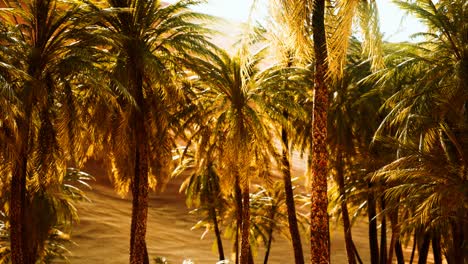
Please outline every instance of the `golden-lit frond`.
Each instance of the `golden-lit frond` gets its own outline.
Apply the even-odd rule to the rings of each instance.
[[[359,7],[360,22],[361,26],[360,27],[363,32],[364,37],[363,42],[363,51],[366,56],[370,59],[371,63],[371,70],[376,71],[381,69],[385,67],[384,61],[384,57],[382,43],[383,43],[379,25],[379,16],[378,9],[376,1],[361,1],[361,5]]]
[[[314,2],[313,0],[273,0],[270,8],[270,12],[276,21],[284,26],[286,31],[290,36],[290,38],[294,41],[295,49],[299,57],[303,58],[309,64],[313,57],[313,47],[311,35],[312,35],[311,28],[311,18]]]
[[[362,0],[342,0],[337,2],[333,15],[328,16],[328,20],[334,24],[328,26],[333,29],[328,44],[328,58],[329,70],[332,76],[336,76],[339,77],[343,75],[344,68],[349,42],[348,36],[351,36],[352,32],[352,27],[357,8]]]
[[[363,38],[363,53],[371,60],[371,68],[374,72],[384,67],[382,43],[382,35],[380,32],[377,6],[376,1],[350,0],[341,0],[337,2],[335,7],[330,7],[333,11],[329,12],[328,21],[328,26],[330,29],[328,51],[329,73],[332,77],[341,78],[345,67],[345,62],[349,44],[349,38],[353,33],[354,26],[356,20]]]

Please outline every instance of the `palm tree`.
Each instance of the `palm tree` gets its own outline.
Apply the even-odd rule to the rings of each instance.
[[[391,186],[385,191],[385,198],[389,199],[391,207],[396,208],[396,197],[403,206],[399,211],[401,217],[402,232],[406,228],[415,234],[415,238],[421,237],[423,242],[420,247],[420,261],[425,261],[424,257],[432,239],[435,257],[440,261],[442,249],[448,262],[465,261],[467,256],[463,252],[463,237],[466,237],[466,225],[458,221],[467,217],[460,212],[467,212],[462,201],[466,201],[466,196],[459,191],[458,187],[466,186],[466,135],[466,121],[467,83],[466,74],[462,73],[467,64],[466,44],[466,31],[460,18],[466,12],[467,4],[463,1],[417,1],[413,3],[398,1],[399,6],[418,17],[428,26],[429,32],[419,33],[426,40],[415,44],[404,43],[399,45],[399,50],[389,56],[389,68],[376,75],[378,83],[393,94],[385,104],[389,111],[377,132],[378,136],[390,135],[397,144],[399,150],[398,159],[383,168],[376,180],[383,180]],[[449,202],[445,199],[456,199]]]
[[[221,189],[220,179],[216,171],[215,158],[216,152],[204,153],[204,151],[195,151],[198,158],[191,157],[187,157],[189,153],[185,150],[181,158],[183,161],[173,173],[173,177],[180,175],[183,172],[189,170],[190,174],[181,185],[180,191],[185,191],[187,207],[196,206],[195,210],[198,214],[207,216],[202,220],[198,222],[195,227],[205,226],[207,231],[213,226],[220,261],[225,260],[225,256],[222,241],[220,223],[223,216],[223,210],[226,206],[226,202]],[[205,147],[209,151],[216,151],[215,142],[204,141],[207,139],[202,137],[197,148]],[[204,147],[202,144],[208,144]],[[202,156],[207,158],[200,158]]]
[[[237,225],[241,232],[241,245],[240,264],[248,263],[251,254],[249,241],[250,233],[250,196],[249,187],[251,178],[255,176],[267,175],[271,163],[270,158],[275,153],[270,141],[271,135],[268,129],[266,116],[262,111],[265,106],[258,88],[258,66],[262,56],[262,51],[251,56],[244,55],[239,51],[234,57],[221,50],[214,50],[211,56],[207,59],[200,59],[192,69],[199,75],[200,89],[198,93],[198,99],[204,106],[204,115],[211,130],[210,142],[217,142],[218,146],[218,171],[224,182],[234,183],[233,189],[237,208]]]
[[[85,67],[91,78],[93,65],[88,59],[93,57],[88,52],[86,41],[78,39],[84,27],[82,25],[84,12],[78,2],[63,2],[52,0],[34,0],[25,2],[8,2],[2,3],[9,8],[2,10],[0,24],[2,49],[0,50],[1,116],[0,138],[8,140],[1,143],[2,149],[0,170],[3,175],[11,175],[11,179],[4,179],[10,182],[10,199],[9,206],[11,257],[12,263],[35,263],[43,247],[48,230],[39,229],[39,218],[35,214],[35,202],[41,194],[46,193],[56,182],[62,180],[68,162],[80,166],[80,110],[76,103],[79,95],[78,83],[86,83],[87,75],[83,74]]]
[[[207,18],[191,11],[188,8],[198,2],[193,0],[180,1],[172,5],[164,5],[158,0],[143,1],[129,0],[110,0],[103,6],[92,5],[97,17],[97,26],[92,28],[94,35],[102,39],[103,51],[109,55],[105,66],[110,73],[110,88],[114,93],[114,103],[112,109],[106,111],[106,103],[98,103],[94,122],[101,124],[104,129],[102,143],[110,146],[110,160],[113,168],[113,178],[119,192],[126,193],[130,187],[133,199],[130,244],[130,263],[149,263],[145,238],[147,226],[148,194],[149,187],[161,186],[168,176],[171,168],[171,149],[175,145],[172,130],[175,124],[173,118],[175,113],[180,110],[184,97],[175,77],[181,76],[184,60],[192,54],[203,51],[208,44],[203,35],[206,31],[193,20]]]
[[[327,168],[328,164],[327,141],[327,117],[329,92],[327,86],[327,76],[336,76],[340,78],[346,56],[348,39],[351,30],[352,20],[357,6],[364,5],[364,1],[338,1],[337,7],[336,12],[332,11],[325,17],[325,1],[319,0],[292,0],[288,1],[278,1],[279,5],[284,9],[287,14],[285,24],[293,34],[297,49],[306,62],[314,61],[315,65],[314,76],[314,95],[312,115],[312,124],[311,151],[312,161],[310,165],[312,174],[312,183],[311,196],[312,200],[311,215],[311,263],[329,263],[329,244],[327,204]],[[366,16],[364,33],[377,32],[378,27],[374,26],[371,31],[367,26],[372,23],[376,25],[375,16]],[[377,60],[379,56],[372,56],[381,53],[374,49],[368,54],[377,59],[375,65],[380,65]],[[373,38],[379,39],[379,35],[366,34],[366,40]],[[327,34],[325,30],[325,23],[326,17],[331,33]],[[327,36],[331,37],[329,41],[329,48],[327,48]],[[372,45],[378,48],[379,45]]]

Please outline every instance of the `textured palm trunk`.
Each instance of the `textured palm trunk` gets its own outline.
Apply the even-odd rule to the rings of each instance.
[[[10,235],[11,257],[12,264],[19,264],[30,263],[26,262],[28,258],[23,250],[25,237],[23,231],[24,231],[23,226],[24,212],[26,196],[26,178],[27,156],[26,151],[24,151],[25,147],[21,146],[20,159],[16,162],[11,182],[10,211]],[[23,141],[25,146],[26,141]]]
[[[402,245],[400,240],[399,238],[396,242],[395,247],[395,253],[397,261],[397,264],[403,264],[405,263],[404,259],[404,255]]]
[[[26,222],[25,212],[27,203],[27,190],[26,186],[27,182],[28,153],[32,143],[30,140],[30,124],[32,107],[31,98],[25,98],[26,104],[25,112],[26,114],[25,118],[19,123],[20,142],[19,151],[19,158],[15,163],[11,182],[10,207],[10,240],[11,258],[12,264],[34,264],[35,260],[31,259],[28,254],[27,245],[28,235],[25,230]],[[29,72],[33,72],[32,66]]]
[[[449,251],[453,263],[467,263],[467,258],[468,253],[463,249],[466,249],[466,237],[463,230],[466,225],[466,218],[463,218],[463,214],[466,214],[466,212],[457,212],[459,213],[458,217],[461,221],[450,220],[450,224],[452,236],[451,238],[452,240]]]
[[[351,224],[346,200],[345,181],[343,169],[343,159],[341,150],[338,146],[337,151],[337,163],[336,167],[338,184],[341,201],[340,204],[341,207],[344,232],[345,243],[348,261],[349,264],[356,264],[356,259],[354,251],[355,249],[353,243],[351,228]]]
[[[254,261],[250,259],[250,243],[249,239],[250,235],[249,233],[250,229],[250,199],[249,188],[248,183],[245,183],[242,189],[242,226],[241,247],[240,260],[240,264],[248,264]]]
[[[132,216],[131,227],[130,250],[130,264],[148,264],[149,262],[145,238],[146,236],[147,223],[148,205],[148,166],[149,155],[147,130],[145,124],[145,119],[144,115],[145,111],[145,107],[143,95],[143,86],[142,75],[139,73],[135,73],[135,84],[134,88],[136,102],[139,106],[139,110],[135,110],[133,127],[135,135],[135,161],[134,176],[132,186]],[[132,65],[138,65],[136,62]]]
[[[416,249],[417,245],[418,235],[418,231],[416,230],[414,231],[413,242],[412,251],[410,257],[409,263],[412,264],[414,259]]]
[[[282,165],[283,179],[285,191],[285,195],[287,208],[289,229],[291,237],[293,248],[295,260],[295,264],[303,264],[304,260],[301,239],[297,221],[295,205],[293,189],[291,179],[291,175],[289,153],[289,148],[288,150],[289,143],[288,136],[286,131],[283,127],[281,133],[283,145],[282,158]],[[287,113],[285,112],[283,114],[287,119]]]
[[[277,208],[278,207],[274,206],[271,209],[270,213],[271,213],[269,217],[271,222],[270,221],[269,227],[267,233],[268,240],[267,242],[265,255],[264,260],[264,264],[266,264],[268,263],[271,247],[272,242],[273,238],[273,232],[275,228],[275,220]]]
[[[24,259],[24,263],[36,263],[44,249],[45,243],[49,236],[49,232],[52,227],[50,222],[39,216],[40,214],[50,215],[52,214],[45,198],[43,192],[36,192],[32,198],[27,192],[26,199],[24,217],[24,226],[23,224],[24,231],[23,242],[24,244],[23,249],[25,257]]]
[[[213,202],[211,202],[210,214],[211,216],[214,227],[214,230],[216,238],[218,252],[219,256],[219,260],[225,260],[224,252],[223,247],[221,236],[221,232],[219,228],[217,217],[216,210],[214,207]]]
[[[239,240],[240,235],[239,234],[242,227],[242,206],[242,193],[239,180],[239,176],[238,173],[235,177],[235,193],[234,193],[236,204],[237,209],[236,212],[236,228],[235,249],[235,263],[238,264],[240,257],[239,259],[240,254],[239,250],[240,246],[240,238]]]
[[[427,263],[427,259],[430,246],[430,235],[428,234],[426,234],[423,236],[422,243],[419,247],[418,252],[418,264],[425,264]]]
[[[440,235],[438,234],[434,234],[432,238],[432,247],[434,260],[434,264],[442,264],[442,256]]]
[[[316,264],[330,263],[330,245],[329,226],[327,187],[328,158],[327,145],[327,121],[328,99],[328,91],[326,83],[326,74],[328,70],[327,61],[327,50],[324,18],[325,4],[325,0],[315,0],[313,9],[312,26],[315,57],[315,77],[314,82],[315,86],[312,127],[313,128],[312,137],[313,141],[312,148],[312,153],[313,157],[312,164],[311,197],[311,211],[310,234],[311,263]]]
[[[378,236],[377,229],[376,204],[376,200],[375,195],[372,189],[372,184],[368,181],[368,189],[367,206],[369,226],[368,225],[369,237],[370,254],[371,260],[371,264],[379,264],[379,253]]]
[[[399,264],[401,263],[398,254],[399,254],[398,250],[398,246],[402,247],[400,242],[399,244],[399,239],[400,229],[398,225],[398,209],[397,207],[396,211],[391,213],[390,216],[390,221],[392,233],[391,236],[391,240],[390,242],[387,263],[393,263],[393,255],[394,251],[397,256],[397,261]]]
[[[386,225],[386,215],[387,214],[383,213],[385,209],[385,201],[383,197],[382,196],[380,200],[381,204],[381,213],[382,217],[381,224],[381,232],[380,239],[381,237],[380,246],[380,264],[386,264],[387,258],[387,244]]]

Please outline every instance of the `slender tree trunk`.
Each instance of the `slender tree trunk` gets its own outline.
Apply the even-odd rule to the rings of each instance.
[[[381,234],[380,239],[381,237],[380,248],[380,264],[386,264],[387,256],[387,244],[386,225],[386,214],[384,213],[385,207],[385,201],[383,197],[382,196],[380,200],[381,202],[381,213],[382,217],[381,224]]]
[[[214,226],[214,228],[217,244],[218,252],[219,256],[219,260],[225,260],[224,252],[223,247],[220,229],[219,228],[217,217],[216,210],[213,205],[213,203],[211,203],[212,208],[210,208],[212,221]]]
[[[418,264],[426,264],[430,245],[430,236],[429,234],[425,234],[423,238],[422,244],[420,246],[418,250],[418,256],[419,254],[418,260]]]
[[[242,200],[242,192],[240,186],[240,181],[239,177],[241,177],[237,174],[236,173],[235,180],[235,197],[237,210],[236,217],[236,231],[235,252],[235,264],[239,264],[240,256],[240,240],[239,238],[242,226],[242,215],[243,211]]]
[[[370,250],[371,264],[379,264],[379,253],[378,238],[377,227],[376,206],[376,202],[374,193],[372,189],[372,184],[368,181],[368,189],[367,206],[368,210],[369,232],[369,240]]]
[[[249,256],[248,263],[250,264],[254,264],[253,251],[252,253],[251,247],[249,244]]]
[[[399,238],[396,242],[395,247],[395,254],[397,259],[397,263],[400,264],[405,264],[404,257],[404,255],[401,242]]]
[[[399,236],[400,230],[398,224],[398,209],[397,207],[396,211],[391,213],[390,215],[391,231],[392,229],[391,239],[389,247],[388,257],[387,259],[387,263],[391,264],[393,261],[393,255],[394,251],[397,251],[397,242],[399,242]],[[401,243],[398,245],[401,246]],[[398,257],[397,255],[397,259],[398,261]]]
[[[25,119],[21,120],[19,125],[20,141],[18,160],[15,161],[11,183],[10,198],[10,238],[11,258],[12,264],[35,264],[28,255],[27,245],[28,235],[25,231],[26,221],[25,213],[27,202],[27,190],[26,186],[27,182],[27,173],[29,150],[32,146],[32,143],[30,139],[30,128],[32,105],[30,102],[32,98],[25,98],[26,104],[25,114],[26,113]],[[30,69],[30,73],[34,72]]]
[[[339,147],[337,149],[337,163],[336,168],[338,185],[340,194],[342,217],[344,229],[344,233],[345,243],[348,261],[349,264],[356,264],[356,261],[354,251],[352,235],[348,209],[346,199],[345,181],[344,177],[343,168],[343,160],[342,153]]]
[[[20,159],[15,163],[11,184],[10,209],[10,234],[11,256],[12,264],[22,264],[26,263],[27,258],[24,254],[23,248],[24,244],[23,242],[25,237],[23,233],[23,219],[26,197],[26,178],[27,156],[26,152],[24,151],[25,147],[21,146]],[[27,144],[23,140],[23,145]]]
[[[271,233],[269,232],[268,240],[267,242],[265,255],[264,260],[264,262],[262,263],[267,264],[268,262],[268,258],[269,260],[270,251],[273,237],[272,235],[272,231]]]
[[[455,262],[466,263],[466,257],[467,253],[464,251],[464,247],[466,250],[466,236],[464,239],[463,229],[462,225],[465,224],[466,226],[466,218],[465,220],[459,221],[451,220],[450,227],[451,225],[452,237],[452,242],[451,249],[449,249],[452,254],[455,261]],[[461,217],[460,217],[459,219],[465,219]],[[459,212],[462,213],[464,212]]]
[[[241,247],[240,260],[240,264],[249,264],[250,260],[249,261],[250,249],[250,243],[249,239],[250,235],[249,233],[250,229],[250,196],[248,183],[245,183],[243,187],[242,194],[242,226]]]
[[[286,202],[288,215],[288,219],[289,229],[291,237],[293,248],[295,260],[295,264],[304,264],[304,258],[302,249],[302,245],[297,221],[293,189],[291,179],[290,163],[289,154],[289,147],[288,136],[286,130],[282,127],[281,133],[283,145],[282,156],[282,168]],[[283,114],[287,119],[287,112],[283,112]]]
[[[410,262],[408,263],[412,264],[414,259],[416,249],[417,245],[418,235],[419,232],[416,230],[414,231],[413,244],[412,251],[410,257]]]
[[[134,176],[132,184],[132,194],[133,198],[132,205],[131,239],[130,244],[130,264],[149,264],[149,259],[145,239],[147,226],[148,204],[148,191],[149,153],[147,129],[145,125],[145,113],[146,109],[143,94],[143,84],[142,75],[139,73],[135,73],[135,85],[134,87],[136,95],[136,102],[139,107],[139,110],[134,109],[134,122],[133,127],[135,135],[135,161]],[[139,65],[135,63],[131,65]]]
[[[312,15],[312,25],[315,59],[314,98],[312,128],[312,152],[313,156],[312,165],[311,198],[310,244],[311,254],[311,263],[316,264],[321,264],[330,263],[330,245],[329,226],[327,187],[328,160],[327,141],[327,122],[328,100],[328,89],[326,83],[326,75],[328,70],[327,59],[327,49],[324,18],[325,4],[325,0],[315,0]]]
[[[434,264],[442,264],[442,257],[441,250],[440,235],[438,234],[434,234],[432,238],[432,247],[434,259]]]

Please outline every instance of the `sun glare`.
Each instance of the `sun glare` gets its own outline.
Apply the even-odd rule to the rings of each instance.
[[[380,17],[380,28],[384,36],[384,40],[397,42],[410,40],[410,36],[415,33],[420,32],[425,30],[424,26],[415,18],[407,15],[392,2],[387,0],[377,0]],[[234,1],[230,0],[209,0],[205,3],[203,3],[194,7],[195,11],[216,16],[235,22],[247,22],[250,13],[255,0],[238,0]],[[265,21],[268,16],[268,4],[269,0],[256,0],[252,15],[252,19],[255,21]],[[177,2],[177,0],[166,0],[166,2],[172,3]]]

